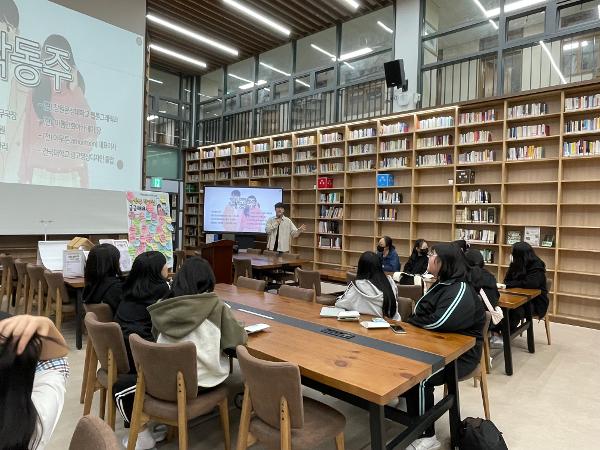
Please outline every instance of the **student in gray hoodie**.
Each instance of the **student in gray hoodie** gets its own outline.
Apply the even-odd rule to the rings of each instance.
[[[186,260],[175,276],[170,293],[167,298],[148,307],[152,320],[155,335],[158,343],[174,343],[190,341],[195,344],[197,351],[198,384],[200,388],[211,388],[223,382],[229,376],[229,359],[224,351],[246,343],[247,335],[243,327],[232,315],[230,309],[213,291],[215,283],[215,276],[208,262],[200,257],[193,257]]]

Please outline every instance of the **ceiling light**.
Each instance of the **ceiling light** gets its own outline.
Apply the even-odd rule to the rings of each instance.
[[[563,45],[563,50],[566,51],[576,49],[580,47],[581,46],[582,48],[587,46],[588,45],[588,41],[583,40],[585,41],[578,42],[580,41],[574,41]]]
[[[207,66],[205,62],[198,60],[182,54],[163,47],[155,44],[150,44],[150,49],[154,50],[181,60],[201,67],[206,68]]]
[[[472,0],[476,5],[483,13],[486,17],[488,16],[488,12],[485,8],[480,2],[479,0]]]
[[[386,31],[391,34],[393,34],[394,33],[393,29],[390,28],[380,21],[377,21],[377,24]]]
[[[271,70],[284,75],[287,76],[291,76],[291,74],[283,71],[268,64],[261,62],[259,64]]]
[[[157,24],[198,41],[204,43],[221,50],[226,53],[230,54],[237,57],[239,54],[238,50],[229,46],[223,44],[212,39],[197,33],[186,28],[173,23],[151,14],[147,14],[146,18],[150,21]]]
[[[547,0],[519,0],[509,4],[504,5],[504,12],[506,13],[515,11],[535,5],[541,3],[545,3]],[[473,0],[480,8],[485,13],[488,18],[498,16],[500,13],[500,9],[501,8],[497,7],[486,11],[478,0]]]
[[[247,15],[287,36],[291,35],[291,30],[285,27],[273,20],[244,5],[241,4],[235,0],[222,0],[227,4],[235,8],[241,12]]]
[[[151,78],[149,78],[149,81],[152,82],[159,84],[163,84],[163,81]]]
[[[156,115],[150,115],[148,116],[147,117],[147,121],[152,121],[158,118],[158,116]]]
[[[498,30],[498,25],[491,19],[489,19],[489,23],[493,26],[495,30]]]
[[[364,55],[372,52],[373,51],[370,47],[365,47],[360,49],[344,54],[340,56],[339,61],[342,61]]]
[[[549,58],[552,66],[556,73],[557,73],[563,84],[567,84],[567,82],[565,78],[559,69],[551,53],[545,43],[541,40],[539,42],[545,52]]]
[[[261,80],[263,79],[259,80],[256,83],[257,86],[260,86],[265,84],[268,82],[265,80]]]
[[[312,48],[326,55],[332,59],[332,61],[336,61],[337,59],[334,54],[331,53],[323,49],[312,43],[310,44]]]
[[[239,88],[243,90],[252,88],[253,86],[254,88],[254,83],[252,82],[242,85],[240,85]]]
[[[301,80],[297,79],[296,78],[295,82],[302,85],[310,88],[310,84],[307,83]]]
[[[343,0],[346,4],[355,10],[359,8],[360,4],[357,1],[353,0]]]
[[[167,112],[166,110],[160,110],[157,112],[162,113],[163,113],[163,114]]]
[[[231,77],[247,83],[253,83],[252,81],[244,78],[234,74],[232,74],[231,73],[227,75]]]
[[[348,62],[344,62],[343,64],[350,68],[352,70],[354,70],[354,67],[350,64]]]

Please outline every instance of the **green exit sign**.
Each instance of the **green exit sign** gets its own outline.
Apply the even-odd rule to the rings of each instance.
[[[151,188],[155,189],[159,189],[162,188],[162,184],[163,180],[161,177],[151,177]]]

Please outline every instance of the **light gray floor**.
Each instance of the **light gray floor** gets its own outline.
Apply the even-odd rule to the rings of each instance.
[[[515,374],[510,378],[504,374],[502,357],[496,359],[489,380],[489,390],[492,419],[503,433],[510,450],[554,449],[589,450],[600,448],[600,397],[598,385],[600,381],[600,331],[552,323],[553,346],[546,345],[543,323],[536,324],[536,354],[527,353],[525,337],[517,339],[514,345]],[[48,450],[67,450],[74,428],[84,408],[78,403],[83,366],[84,351],[71,350],[70,355],[71,375],[63,412]],[[347,418],[345,433],[347,450],[369,449],[368,417],[363,411],[320,393],[307,390],[307,395],[329,403],[344,413]],[[217,418],[210,418],[199,424],[192,424],[190,428],[190,449],[222,449],[222,435]],[[461,416],[483,417],[480,393],[470,381],[461,383]],[[444,449],[449,448],[449,433],[446,415],[436,426],[438,436],[444,444]],[[232,406],[230,411],[232,443],[235,444],[240,412]],[[74,334],[72,321],[65,323],[65,336],[74,349]],[[230,379],[231,393],[240,391],[239,370]],[[157,446],[159,450],[177,448],[177,441]],[[117,433],[120,439],[125,433],[121,421],[117,420]],[[388,423],[388,433],[400,430],[399,425]],[[333,441],[322,449],[334,449]],[[92,413],[97,414],[96,397]]]

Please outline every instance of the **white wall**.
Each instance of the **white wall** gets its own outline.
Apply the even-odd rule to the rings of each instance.
[[[408,79],[408,92],[402,93],[400,89],[395,89],[394,111],[399,111],[415,109],[415,93],[417,93],[417,82],[419,70],[418,64],[419,46],[419,19],[420,0],[397,0],[396,7],[395,59],[403,59],[406,78]]]

